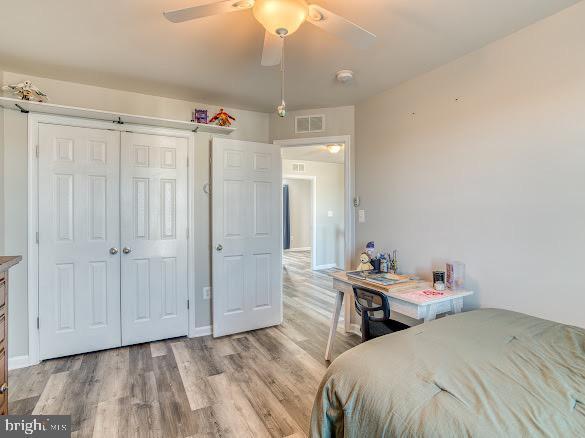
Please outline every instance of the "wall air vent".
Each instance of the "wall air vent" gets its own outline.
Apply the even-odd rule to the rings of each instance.
[[[294,163],[293,162],[292,167],[293,172],[300,173],[304,173],[305,171],[305,164],[303,163]]]
[[[299,116],[295,117],[295,134],[304,133],[323,132],[325,129],[325,115],[311,115],[309,116]]]

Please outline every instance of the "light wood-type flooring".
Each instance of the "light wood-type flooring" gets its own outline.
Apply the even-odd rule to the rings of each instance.
[[[306,252],[286,252],[284,260],[284,323],[280,326],[217,339],[210,337],[175,339],[45,361],[36,366],[9,372],[9,409],[11,414],[68,414],[72,416],[73,437],[201,437],[206,436],[263,437],[304,436],[308,434],[311,409],[315,393],[328,364],[323,358],[335,296],[331,286],[331,279],[326,271],[314,272],[310,270],[310,254]],[[359,343],[359,336],[339,333],[336,339],[334,357]]]

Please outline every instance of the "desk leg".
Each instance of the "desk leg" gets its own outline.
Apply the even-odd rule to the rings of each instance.
[[[333,345],[334,340],[336,333],[339,318],[343,304],[344,293],[338,290],[335,304],[335,308],[332,316],[331,323],[330,331],[325,355],[325,360],[331,360],[331,356]]]
[[[452,300],[451,305],[453,314],[457,314],[462,312],[463,304],[463,298],[459,298]]]
[[[426,322],[431,321],[436,319],[437,309],[437,305],[435,304],[430,304],[432,305],[428,305],[426,310],[426,314],[424,317],[424,322]]]

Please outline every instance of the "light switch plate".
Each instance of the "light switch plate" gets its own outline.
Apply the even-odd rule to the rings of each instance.
[[[211,291],[211,287],[204,287],[203,290],[203,298],[204,300],[208,300],[210,299]]]
[[[333,217],[333,211],[328,211],[328,217]]]
[[[366,213],[364,209],[360,209],[358,212],[358,219],[359,223],[365,223],[366,221]]]

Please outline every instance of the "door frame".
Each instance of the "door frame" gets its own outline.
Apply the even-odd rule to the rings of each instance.
[[[39,171],[37,153],[39,141],[38,136],[39,124],[49,124],[85,128],[102,129],[123,132],[177,137],[187,139],[188,143],[187,159],[188,225],[188,296],[189,302],[187,336],[192,337],[198,336],[195,325],[195,270],[192,266],[195,254],[194,234],[195,226],[194,196],[195,192],[195,133],[190,131],[130,124],[120,124],[96,120],[46,114],[30,113],[28,117],[28,186],[27,190],[28,200],[28,256],[27,279],[28,301],[28,366],[38,364],[40,360],[40,339],[38,326],[39,310],[38,302],[39,296],[39,246],[37,242],[39,217],[38,198]]]
[[[316,196],[317,176],[297,175],[282,174],[282,180],[299,180],[310,181],[311,185],[311,227],[312,225],[311,234],[311,240],[312,244],[311,253],[311,266],[312,270],[316,270],[319,268],[316,263]]]
[[[276,140],[272,143],[285,147],[295,147],[320,145],[332,143],[344,143],[344,223],[345,245],[344,251],[345,255],[344,259],[345,267],[339,267],[345,270],[350,270],[353,255],[355,239],[354,195],[355,191],[355,181],[354,177],[355,173],[354,159],[353,158],[354,154],[350,135],[317,137]]]

